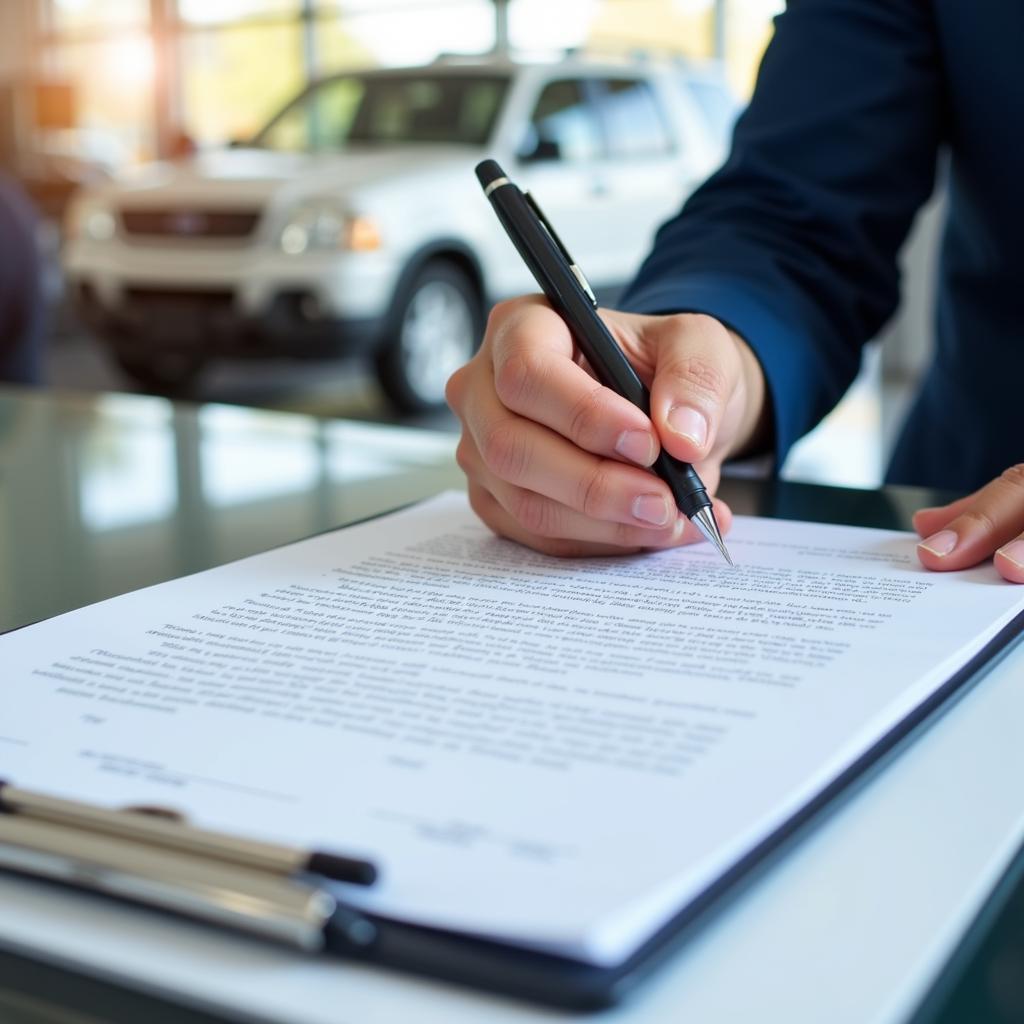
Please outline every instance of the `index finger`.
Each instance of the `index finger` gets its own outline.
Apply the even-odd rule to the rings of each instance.
[[[567,324],[538,296],[535,303],[520,303],[493,336],[491,350],[496,391],[503,405],[513,412],[550,428],[582,449],[598,455],[621,459],[646,467],[651,465],[659,452],[659,444],[649,417],[625,398],[601,384],[574,360],[575,347]]]
[[[932,522],[927,509],[915,518],[915,525],[923,532],[935,529],[918,544],[918,555],[923,565],[932,570],[955,570],[970,567],[988,558],[1024,530],[1024,464],[1011,468],[973,494],[938,512],[953,512],[953,518],[943,523],[940,517]]]

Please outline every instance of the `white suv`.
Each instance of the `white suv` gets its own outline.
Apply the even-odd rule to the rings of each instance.
[[[736,106],[719,76],[709,71],[652,61],[609,62],[574,57],[555,63],[443,59],[427,67],[342,73],[313,84],[288,105],[249,144],[153,165],[80,195],[70,210],[65,265],[80,313],[127,373],[151,390],[181,390],[215,357],[315,357],[359,351],[375,358],[381,384],[394,403],[407,411],[440,405],[447,376],[471,355],[480,338],[486,308],[493,299],[536,288],[477,186],[472,168],[483,157],[494,157],[535,195],[597,289],[620,287],[635,271],[656,227],[721,159]]]

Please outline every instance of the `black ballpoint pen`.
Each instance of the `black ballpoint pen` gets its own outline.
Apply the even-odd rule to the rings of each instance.
[[[476,175],[499,220],[554,309],[565,321],[576,343],[601,383],[618,393],[649,415],[650,399],[648,391],[597,313],[597,302],[585,277],[530,194],[520,191],[494,160],[484,160],[476,166]],[[678,507],[716,548],[730,565],[734,564],[724,543],[706,490],[694,467],[671,456],[662,448],[651,469],[670,487]]]

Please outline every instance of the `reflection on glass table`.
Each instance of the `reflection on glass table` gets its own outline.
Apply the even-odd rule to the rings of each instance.
[[[0,387],[0,556],[6,569],[0,581],[0,629],[8,629],[111,596],[245,556],[403,505],[465,483],[454,461],[455,436],[449,434],[229,406],[174,404],[162,399],[132,395],[55,395]],[[935,495],[895,488],[876,492],[732,479],[724,481],[721,491],[737,512],[907,528],[913,508],[940,500]]]
[[[0,388],[0,555],[5,569],[0,583],[0,631],[133,589],[241,557],[370,516],[463,483],[454,461],[453,435],[231,407],[174,405],[162,399],[128,395],[54,396]]]

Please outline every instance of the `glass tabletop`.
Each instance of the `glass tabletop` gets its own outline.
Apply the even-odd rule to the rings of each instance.
[[[41,392],[0,386],[0,633],[85,604],[219,564],[386,511],[465,483],[454,459],[455,435],[223,405],[188,405],[145,396]],[[1019,937],[1024,884],[1024,856],[1018,856],[999,891],[993,896],[921,1019],[936,1021],[1021,1019],[999,1014],[997,1006],[1007,998],[1006,963],[1015,964],[1020,979]],[[727,476],[720,491],[738,513],[908,529],[914,509],[949,499],[948,495],[908,488],[860,491]],[[0,955],[0,1018],[28,993],[47,1003],[38,1020],[63,1020],[57,993],[78,1016],[85,1003],[108,1007],[110,1019],[137,1019],[143,1007],[148,1019],[185,1020],[176,1007],[160,1018],[157,1004],[123,991],[10,955]],[[1013,1006],[1024,1007],[1024,985],[1010,985]],[[122,1017],[112,1011],[118,999],[132,1004]]]
[[[2,631],[111,596],[235,559],[357,520],[464,483],[454,459],[455,437],[447,434],[218,405],[184,405],[150,397],[126,395],[58,395],[0,387],[0,625]]]
[[[0,386],[0,623],[4,631],[105,598],[220,564],[391,509],[465,483],[453,457],[457,438],[452,434],[222,405],[192,405],[139,395],[54,393]],[[737,512],[906,528],[913,509],[936,500],[936,496],[907,488],[873,492],[728,478],[721,491]]]

